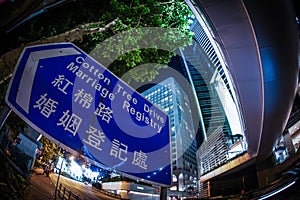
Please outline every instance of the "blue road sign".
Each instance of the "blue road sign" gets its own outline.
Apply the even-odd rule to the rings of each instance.
[[[148,101],[87,54],[71,43],[58,43],[26,47],[23,51],[18,62],[6,96],[6,102],[12,109],[16,113],[31,126],[44,135],[78,152],[83,152],[89,157],[107,166],[122,172],[129,177],[165,186],[171,185],[171,161],[170,148],[169,119],[167,115]]]

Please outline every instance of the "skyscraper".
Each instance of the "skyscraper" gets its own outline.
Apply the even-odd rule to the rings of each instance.
[[[183,67],[187,78],[193,87],[194,96],[198,105],[198,110],[200,121],[198,134],[203,134],[203,141],[198,151],[198,157],[199,175],[204,174],[227,162],[231,159],[246,151],[247,145],[244,136],[244,132],[243,123],[240,112],[239,104],[234,91],[234,86],[230,79],[230,75],[220,60],[215,49],[209,39],[209,37],[197,19],[191,24],[191,29],[194,33],[194,41],[192,45],[180,51],[182,58]]]
[[[172,158],[173,177],[173,181],[174,187],[171,188],[179,191],[183,191],[195,186],[194,180],[197,178],[196,147],[195,131],[192,119],[190,104],[188,97],[184,90],[180,86],[174,78],[170,77],[156,85],[143,92],[142,95],[146,98],[151,102],[161,108],[165,113],[169,115],[170,121],[171,146]]]
[[[191,29],[194,33],[194,41],[192,45],[180,51],[186,75],[192,86],[194,97],[197,101],[197,110],[199,117],[199,132],[203,137],[197,155],[202,197],[217,195],[224,195],[224,191],[228,190],[230,194],[248,191],[252,188],[263,187],[270,184],[270,180],[276,178],[276,173],[270,173],[270,163],[272,163],[272,152],[278,140],[282,134],[294,99],[298,81],[297,79],[298,71],[299,34],[290,2],[278,1],[270,7],[269,1],[232,1],[228,2],[200,0],[186,0],[195,17]]]

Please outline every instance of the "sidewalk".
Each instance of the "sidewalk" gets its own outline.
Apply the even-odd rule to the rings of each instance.
[[[25,200],[33,200],[31,199],[38,200],[52,200],[56,198],[54,198],[55,190],[55,183],[54,185],[49,176],[48,178],[45,173],[43,176],[43,169],[39,168],[34,168],[30,176],[31,179],[29,188],[24,199]]]

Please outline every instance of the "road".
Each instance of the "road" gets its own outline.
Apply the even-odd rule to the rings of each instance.
[[[52,172],[49,177],[43,174],[43,170],[39,168],[35,168],[30,176],[30,184],[29,188],[24,197],[24,200],[33,200],[31,199],[40,200],[55,200],[55,192],[57,180],[58,175]],[[62,184],[69,191],[71,190],[73,193],[79,196],[79,200],[113,200],[117,199],[117,198],[106,195],[101,192],[90,185],[86,185],[83,183],[67,178],[63,176],[60,176],[58,185]]]
[[[65,177],[64,176],[60,176],[58,185],[62,184],[63,186],[70,190],[77,195],[79,195],[79,199],[84,200],[91,200],[95,199],[99,200],[114,200],[117,198],[108,196],[102,193],[98,190],[89,184],[87,185],[81,182],[76,181]],[[57,174],[51,174],[50,177],[52,181],[52,182],[56,184],[57,180]]]

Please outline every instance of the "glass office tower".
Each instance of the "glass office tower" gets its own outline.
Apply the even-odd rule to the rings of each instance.
[[[196,18],[191,25],[191,31],[194,32],[194,39],[193,44],[180,51],[180,53],[184,74],[191,84],[200,121],[199,122],[197,134],[200,134],[202,139],[196,154],[197,159],[199,180],[204,175],[214,170],[245,153],[247,150],[247,143],[244,131],[243,119],[240,113],[240,108],[238,99],[236,99],[235,88],[231,80],[230,74],[227,70],[220,58],[220,52],[217,54],[216,47],[211,42],[210,38],[202,24]],[[201,193],[208,191],[207,182],[200,182],[200,189]],[[204,197],[208,194],[200,194]]]
[[[195,131],[194,128],[189,100],[187,95],[174,78],[171,77],[143,92],[142,95],[146,98],[151,102],[161,108],[165,113],[169,115],[170,123],[171,144],[173,176],[173,185],[172,189],[179,191],[186,191],[195,187],[195,180],[197,176],[196,147]]]
[[[239,101],[236,98],[234,85],[231,81],[230,74],[221,59],[220,55],[210,39],[211,37],[200,22],[195,19],[192,24],[190,29],[194,34],[194,40],[193,44],[180,51],[182,63],[186,76],[192,86],[195,100],[196,99],[199,117],[200,118],[198,134],[202,135],[203,140],[199,146],[197,155],[199,171],[200,176],[213,170],[244,153],[247,149],[247,145],[244,133],[243,120],[240,111]]]
[[[272,150],[277,142],[278,155],[285,152],[284,143],[288,137],[277,139],[282,135],[295,95],[295,91],[297,87],[298,59],[299,39],[291,4],[281,1],[271,7],[267,2],[254,1],[235,1],[231,2],[186,0],[195,17],[190,29],[194,34],[194,43],[185,49],[179,50],[186,76],[190,82],[197,104],[199,119],[199,129],[198,134],[203,136],[197,154],[201,192],[201,197],[208,197],[212,195],[223,195],[224,191],[234,189],[236,193],[242,192],[249,188],[263,187],[271,183],[270,179],[276,179],[277,173],[266,172],[270,165]],[[265,15],[264,9],[270,9],[271,14]],[[277,21],[282,23],[272,23],[277,16]],[[280,161],[285,158],[278,156]],[[278,24],[284,25],[278,29]],[[292,142],[287,145],[292,147]]]

